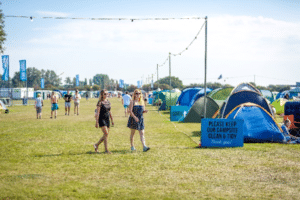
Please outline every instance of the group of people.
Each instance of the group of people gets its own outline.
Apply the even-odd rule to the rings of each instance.
[[[139,131],[140,137],[143,147],[143,152],[145,152],[151,149],[146,146],[145,138],[144,133],[145,126],[144,125],[144,120],[143,113],[149,112],[145,108],[144,98],[143,100],[142,95],[140,90],[136,89],[133,94],[133,98],[130,97],[127,92],[123,97],[122,102],[124,106],[125,110],[125,117],[128,111],[129,115],[127,126],[131,130],[130,137],[131,151],[135,151],[136,149],[134,145],[134,135],[136,131]],[[100,92],[99,102],[98,100],[96,114],[95,113],[96,122],[95,127],[98,128],[100,127],[103,133],[103,135],[96,144],[93,145],[95,152],[98,152],[98,148],[101,143],[104,142],[105,153],[111,153],[108,149],[108,137],[110,126],[110,119],[113,126],[114,123],[111,111],[111,105],[107,98],[109,93],[105,89]]]
[[[75,92],[75,94],[74,96],[70,95],[70,91],[68,90],[66,95],[64,96],[65,104],[65,115],[69,115],[70,114],[71,102],[73,99],[74,103],[74,115],[79,115],[79,106],[81,97],[77,89]],[[49,118],[53,119],[53,114],[54,112],[54,117],[56,120],[57,115],[57,111],[59,108],[58,102],[59,100],[58,96],[56,95],[54,91],[53,91],[50,96],[51,106],[51,117]],[[40,93],[39,95],[38,93],[35,103],[35,107],[37,115],[37,119],[41,119],[42,115],[42,112],[43,100]]]

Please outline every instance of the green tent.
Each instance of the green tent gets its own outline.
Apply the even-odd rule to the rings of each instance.
[[[283,98],[280,98],[278,99],[274,101],[273,101],[271,105],[275,107],[276,111],[276,114],[283,114],[284,112],[284,107],[285,103],[289,100],[287,100]]]
[[[220,108],[221,107],[224,101],[230,96],[231,92],[233,89],[233,87],[228,87],[230,88],[220,88],[213,90],[211,93],[210,92],[208,96],[213,99],[214,99],[217,104],[218,104]]]
[[[203,96],[196,101],[191,108],[183,121],[184,122],[192,123],[192,122],[196,123],[200,123],[202,118],[204,117],[204,101],[205,97]],[[210,97],[207,96],[207,102],[206,100],[207,105],[206,114],[206,118],[211,118],[219,108],[219,106],[215,101],[215,100]]]
[[[175,106],[178,98],[180,96],[181,92],[160,92],[159,95],[159,99],[161,99],[162,103],[162,107],[159,109],[163,110],[170,109],[170,106]]]

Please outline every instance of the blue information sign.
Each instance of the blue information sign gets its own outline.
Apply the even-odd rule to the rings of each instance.
[[[201,147],[243,147],[243,120],[221,119],[202,119],[201,124]]]
[[[23,81],[27,81],[26,68],[26,60],[21,60],[19,61],[20,63],[20,80]]]
[[[183,121],[187,114],[190,108],[189,106],[171,106],[170,115],[170,121]]]

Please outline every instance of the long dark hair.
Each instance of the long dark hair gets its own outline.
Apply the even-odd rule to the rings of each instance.
[[[106,89],[102,89],[104,90],[101,90],[99,100],[102,101],[104,100],[104,95],[103,94],[108,91]]]

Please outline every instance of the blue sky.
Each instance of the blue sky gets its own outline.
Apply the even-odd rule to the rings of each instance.
[[[117,18],[179,17],[208,17],[208,81],[226,83],[236,85],[242,82],[255,81],[258,85],[281,84],[294,84],[299,81],[300,49],[300,2],[295,0],[287,1],[282,0],[222,1],[162,1],[99,1],[94,0],[78,1],[74,0],[70,1],[7,0],[2,2],[1,9],[5,15],[13,15],[32,16],[36,17],[32,22],[28,19],[6,17],[5,22],[5,30],[7,34],[6,49],[4,54],[10,56],[11,77],[19,68],[19,60],[26,59],[28,67],[35,67],[39,69],[51,69],[62,75],[63,81],[67,76],[72,77],[80,73],[80,79],[89,78],[98,73],[108,74],[111,79],[124,79],[125,83],[136,84],[137,80],[143,79],[145,84],[147,77],[154,75],[156,81],[156,65],[164,62],[170,52],[175,54],[183,50],[191,42],[205,20],[136,21],[105,21],[44,19],[39,17],[74,17]],[[192,83],[203,83],[204,71],[204,28],[190,48],[180,56],[171,56],[172,75],[180,78],[185,85]],[[169,63],[159,67],[159,77],[169,76]],[[219,74],[223,74],[223,79],[217,80]]]

